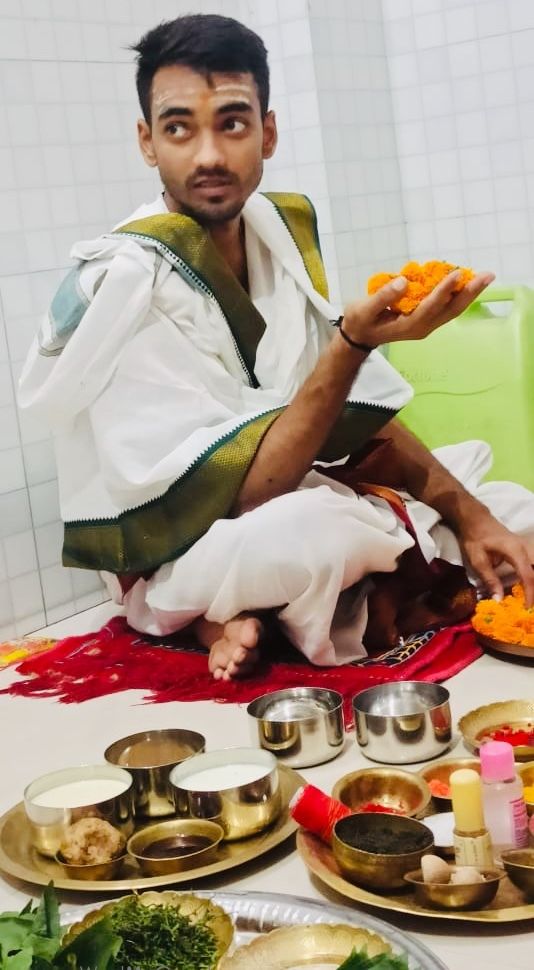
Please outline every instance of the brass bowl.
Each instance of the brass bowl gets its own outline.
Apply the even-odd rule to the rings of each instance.
[[[24,809],[29,822],[32,844],[41,854],[53,858],[58,853],[70,826],[81,818],[90,817],[104,819],[121,832],[126,840],[134,830],[133,803],[133,780],[131,774],[122,768],[108,764],[97,765],[84,765],[61,769],[43,775],[31,782],[24,791]],[[95,802],[94,788],[78,789],[80,804],[72,805],[73,798],[60,790],[69,785],[92,785],[105,782],[117,785],[116,793]],[[52,792],[56,793],[53,799],[54,805],[42,803]],[[69,803],[58,807],[59,793],[64,794],[64,801]],[[88,801],[91,794],[94,801]]]
[[[534,761],[526,762],[518,766],[518,773],[524,787],[529,786],[534,786]],[[530,816],[534,815],[534,801],[528,801],[525,797],[525,801],[528,815]]]
[[[89,911],[81,921],[71,925],[62,942],[62,949],[73,941],[75,937],[105,917],[118,905],[128,899],[136,898],[139,904],[150,907],[159,905],[176,907],[182,915],[188,917],[194,922],[205,921],[212,931],[215,937],[217,945],[215,967],[231,945],[234,931],[232,921],[224,909],[208,899],[200,898],[191,893],[181,893],[173,891],[150,891],[134,896],[130,895],[108,903],[97,909]]]
[[[422,815],[430,802],[431,794],[426,782],[416,774],[399,769],[385,767],[362,769],[350,773],[337,780],[331,795],[355,812],[361,811],[360,807],[371,801],[393,809],[408,817],[412,817]]]
[[[194,819],[173,819],[144,827],[129,838],[127,845],[127,852],[138,864],[145,875],[152,876],[185,871],[210,862],[216,854],[218,847],[224,836],[224,832],[221,826],[214,822]],[[181,836],[201,836],[209,840],[209,844],[200,848],[192,848],[181,856],[171,855],[155,858],[145,854],[144,850],[155,841]]]
[[[251,942],[241,946],[221,962],[219,970],[287,970],[288,966],[318,965],[330,967],[334,970],[351,955],[353,950],[359,951],[364,950],[369,958],[384,954],[391,953],[391,946],[374,932],[354,926],[339,924],[314,924],[285,926],[263,933]]]
[[[511,881],[529,897],[534,897],[534,848],[528,849],[514,849],[501,852],[501,858],[506,871]]]
[[[448,785],[452,772],[464,768],[471,768],[480,774],[480,761],[475,758],[463,758],[447,759],[434,763],[423,768],[418,773],[425,781],[429,785],[432,780],[437,780]],[[443,811],[447,812],[451,810],[452,802],[451,797],[434,795],[430,789],[432,799],[438,811]]]
[[[173,767],[204,751],[205,747],[205,737],[197,732],[183,729],[161,729],[136,733],[113,742],[104,753],[105,760],[110,764],[126,768],[133,778],[134,786],[134,806],[136,816],[151,818],[170,816],[174,814],[173,799],[169,784],[169,776]]]
[[[172,769],[170,780],[177,815],[182,818],[208,819],[222,825],[225,840],[237,840],[259,833],[272,823],[280,814],[283,808],[277,761],[273,754],[262,749],[234,747],[199,755]],[[252,780],[237,784],[233,775],[236,767],[248,773]],[[208,789],[209,778],[199,779],[199,774],[209,771],[215,780],[213,790]]]
[[[55,861],[62,867],[65,877],[84,881],[101,880],[108,880],[116,878],[123,863],[128,856],[125,852],[110,861],[102,863],[78,864],[72,864],[67,862],[59,851],[55,856]]]
[[[415,819],[402,816],[366,813],[344,817],[335,824],[332,841],[332,848],[335,859],[342,873],[350,882],[373,889],[383,889],[387,890],[407,888],[403,876],[419,864],[422,856],[432,850],[434,843],[433,835],[427,827]],[[352,840],[368,834],[382,835],[386,831],[404,834],[420,833],[422,847],[414,851],[394,854],[377,853],[358,848],[351,844]]]
[[[466,746],[477,755],[481,744],[486,740],[490,740],[493,731],[506,727],[516,730],[530,728],[534,728],[534,700],[527,700],[523,699],[492,703],[475,709],[462,717],[459,722],[458,726]],[[514,746],[514,756],[516,761],[531,761],[534,757],[534,746]]]
[[[413,889],[416,903],[425,907],[429,906],[434,908],[459,910],[480,909],[488,905],[494,898],[497,892],[500,880],[504,877],[504,873],[497,868],[480,868],[479,870],[485,878],[485,883],[458,884],[423,882],[421,869],[406,873],[405,880]]]

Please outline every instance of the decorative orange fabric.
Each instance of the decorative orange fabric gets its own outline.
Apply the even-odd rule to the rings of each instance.
[[[534,648],[534,607],[526,608],[523,587],[518,584],[513,586],[511,594],[505,596],[500,602],[490,599],[481,600],[477,605],[472,621],[475,631],[488,637],[508,643],[515,643]]]
[[[453,270],[458,269],[462,272],[452,292],[459,292],[474,275],[473,271],[469,268],[458,267],[443,261],[434,260],[421,264],[411,260],[397,273],[379,272],[368,279],[368,294],[372,295],[393,279],[399,276],[404,276],[408,281],[408,286],[401,296],[393,303],[391,309],[406,315],[410,314],[427,295]]]

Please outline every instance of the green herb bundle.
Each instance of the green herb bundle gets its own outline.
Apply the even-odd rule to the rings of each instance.
[[[118,970],[158,970],[175,968],[179,970],[212,970],[217,961],[217,944],[215,936],[209,925],[209,915],[196,922],[181,914],[176,907],[161,905],[147,906],[142,904],[134,897],[119,903],[111,912],[109,916],[112,929],[122,940],[122,946],[115,959],[114,968]]]
[[[389,954],[380,954],[370,958],[365,951],[358,951],[354,950],[350,955],[337,970],[409,970],[407,960],[403,957],[399,957]]]

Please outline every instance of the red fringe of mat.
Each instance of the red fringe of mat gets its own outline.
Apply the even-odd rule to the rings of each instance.
[[[213,700],[217,702],[246,703],[263,694],[278,689],[303,685],[332,688],[344,696],[347,728],[352,722],[351,697],[364,688],[389,681],[414,680],[437,682],[450,677],[477,659],[483,653],[476,642],[470,623],[437,631],[427,642],[407,646],[404,652],[387,662],[369,661],[362,664],[337,667],[317,667],[305,662],[263,662],[251,677],[241,680],[215,681],[208,670],[206,654],[190,650],[156,645],[129,628],[123,617],[115,617],[98,632],[62,640],[51,650],[23,661],[15,670],[27,678],[15,682],[1,692],[23,697],[56,697],[63,703],[78,703],[90,699],[127,690],[146,691],[144,701],[152,703],[182,701]]]

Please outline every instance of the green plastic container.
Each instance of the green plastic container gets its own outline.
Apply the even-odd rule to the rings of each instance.
[[[387,357],[414,388],[415,398],[400,414],[401,420],[430,448],[472,439],[482,439],[492,446],[495,461],[487,479],[514,481],[534,490],[534,291],[523,286],[490,288],[459,317],[421,341],[393,343],[388,346]],[[504,301],[510,302],[508,315],[496,314],[487,304]]]

